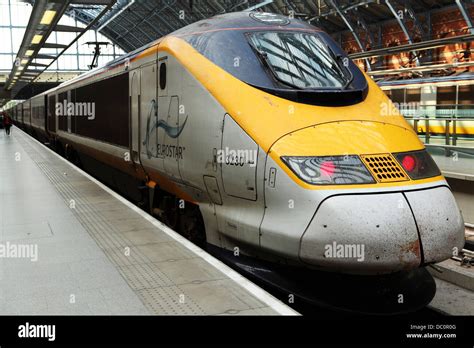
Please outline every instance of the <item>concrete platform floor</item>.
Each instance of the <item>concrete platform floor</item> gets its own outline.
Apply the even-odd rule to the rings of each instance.
[[[436,264],[436,270],[432,268],[427,268],[435,279],[437,287],[437,291],[435,296],[429,306],[443,313],[451,315],[474,315],[474,267],[462,265],[459,261],[449,259]]]
[[[474,181],[474,155],[469,153],[459,152],[453,153],[452,152],[450,156],[446,156],[444,149],[440,148],[429,148],[428,150],[439,167],[445,177],[463,180]],[[474,148],[472,149],[473,153],[474,153]]]
[[[474,315],[474,292],[451,283],[437,278],[435,278],[437,289],[436,295],[429,305],[432,308],[447,315],[466,315],[470,316]]]
[[[169,315],[206,315],[229,314],[253,315],[264,314],[296,314],[294,311],[246,279],[123,199],[40,144],[14,126],[10,138],[0,131],[0,315],[66,315],[144,315],[148,314]]]

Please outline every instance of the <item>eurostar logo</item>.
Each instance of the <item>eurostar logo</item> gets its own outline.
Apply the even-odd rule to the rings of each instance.
[[[164,121],[160,119],[156,125],[156,128],[163,128],[165,132],[169,137],[174,138],[178,138],[181,133],[183,130],[186,124],[188,118],[187,116],[183,124],[179,126],[174,127],[169,125]]]
[[[187,116],[182,125],[174,126],[169,125],[166,121],[162,120],[156,121],[152,125],[152,115],[157,115],[157,105],[155,100],[152,100],[150,104],[150,110],[147,118],[145,138],[142,143],[146,150],[147,157],[150,158],[154,157],[153,153],[150,146],[151,134],[159,128],[163,129],[167,136],[174,139],[178,138],[184,129],[187,122],[188,116]],[[154,145],[159,146],[159,143]],[[181,152],[182,150],[185,148],[181,148]]]

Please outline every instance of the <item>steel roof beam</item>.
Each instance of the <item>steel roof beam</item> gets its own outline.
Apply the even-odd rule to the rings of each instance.
[[[132,32],[129,33],[129,34],[121,37],[121,41],[122,40],[128,43],[131,48],[131,50],[133,50],[141,46],[139,46],[142,40],[141,40]],[[135,43],[133,43],[126,38],[128,35],[132,36],[138,42],[138,46],[136,41]],[[116,21],[118,22],[114,24],[114,26],[118,26],[122,28],[126,31],[127,31],[127,28],[123,26],[120,22],[121,21]],[[107,29],[112,31],[117,34],[116,38],[117,37],[121,34],[117,32],[111,27],[106,27]],[[129,23],[134,24],[127,19],[126,18],[127,23]]]
[[[371,47],[373,47],[375,44],[375,39],[373,34],[365,20],[362,14],[359,9],[360,8],[356,8],[355,11],[355,12],[357,16],[356,21],[357,19],[358,24],[365,32],[367,36],[370,46]]]
[[[105,35],[105,31],[108,31],[113,32],[115,37],[121,34],[114,30],[114,26],[118,26],[124,29],[124,31],[127,31],[128,29],[122,25],[120,20],[116,20],[112,25],[112,21],[109,22],[109,25],[106,26],[102,29],[99,28],[98,31],[102,31]],[[133,43],[126,38],[124,37],[121,39],[126,43],[128,44],[128,47],[125,47],[116,40],[110,40],[112,41],[117,45],[126,51],[130,51],[136,48],[136,43]],[[119,18],[124,20],[128,23],[133,25],[134,23],[129,20],[126,16],[122,16]],[[130,35],[136,40],[140,42],[141,40],[132,33]],[[111,35],[109,35],[109,39],[110,38],[114,37]],[[121,14],[123,11],[119,13]]]
[[[223,7],[219,1],[209,2],[212,11],[217,14],[220,13],[225,13],[226,11],[224,5]],[[195,3],[194,6],[199,13],[199,14],[201,17],[201,19],[206,18],[206,15],[203,14],[202,11],[200,11],[198,7],[197,8]],[[217,8],[218,6],[220,9],[219,11]],[[185,6],[187,6],[186,4]]]
[[[410,35],[406,26],[402,18],[404,18],[403,13],[401,16],[399,12],[396,11],[396,10],[390,1],[391,0],[385,0],[385,2],[387,6],[390,10],[394,16],[399,25],[408,41],[409,44],[413,44],[413,41],[411,35]],[[415,63],[417,66],[421,64],[420,63],[418,57],[416,53],[414,53],[415,57]]]
[[[43,48],[49,48],[58,49],[62,49],[67,47],[67,45],[54,43],[45,43],[43,46]]]
[[[405,52],[431,49],[444,46],[446,45],[464,42],[469,42],[474,40],[474,35],[468,34],[454,37],[450,37],[439,39],[425,41],[416,43],[408,44],[392,47],[387,47],[364,52],[360,52],[348,55],[353,59],[359,59],[373,57],[390,55]]]
[[[310,22],[322,16],[326,16],[339,14],[338,10],[339,11],[343,10],[345,12],[350,11],[359,7],[368,5],[372,3],[376,3],[380,0],[368,0],[364,1],[361,1],[343,8],[342,7],[338,7],[337,9],[333,7],[333,9],[328,9],[328,11],[324,12],[323,13],[320,9],[320,13],[316,16],[312,17],[311,18],[307,20]],[[328,8],[330,7],[332,6],[328,6]]]
[[[450,69],[462,67],[474,67],[474,62],[465,62],[461,63],[446,63],[440,64],[422,65],[415,67],[395,69],[391,69],[375,70],[367,73],[372,76],[389,75],[399,75],[403,73],[410,72],[421,72],[445,70]]]
[[[82,32],[83,30],[83,28],[71,26],[65,25],[56,25],[54,29],[54,31],[59,32]]]
[[[129,30],[120,24],[119,24],[121,27],[125,29],[125,33],[119,35],[123,35],[122,38],[129,35],[131,36],[141,43],[146,44],[147,42],[142,42],[144,41],[140,39],[132,32],[134,31]],[[155,40],[157,38],[154,38],[150,36],[143,30],[142,31],[141,27],[137,29],[137,31],[148,39],[148,42]],[[134,25],[134,23],[133,23],[124,17],[124,18],[129,24]],[[144,22],[148,24],[149,25],[147,21],[144,19],[143,18],[142,23]]]
[[[474,34],[474,28],[473,23],[470,17],[469,12],[466,6],[466,4],[464,4],[463,0],[455,0],[458,7],[466,23],[471,34]]]
[[[35,67],[46,67],[49,65],[38,63],[33,62],[29,64],[30,66]]]
[[[97,31],[101,32],[100,31],[124,12],[125,10],[135,3],[136,0],[126,1],[128,0],[118,0],[117,3],[117,7],[115,11],[110,11],[108,16],[104,16],[103,23],[102,22],[97,30]]]
[[[250,7],[245,10],[246,11],[253,11],[268,5],[273,3],[275,1],[273,0],[266,0],[256,5]]]
[[[57,57],[55,56],[45,54],[38,54],[32,59],[54,59]]]
[[[362,43],[358,34],[355,30],[348,18],[341,10],[340,6],[337,4],[336,0],[326,0],[326,3],[333,7],[334,9],[338,14],[344,22],[351,32],[362,52],[365,52],[366,50]],[[365,59],[367,66],[368,71],[372,70],[371,69],[371,64],[369,60],[370,59]]]
[[[385,0],[385,2],[387,6],[390,10],[394,16],[397,22],[402,30],[404,34],[407,39],[408,43],[411,44],[413,43],[412,39],[404,23],[400,17],[400,14],[399,14],[391,3],[390,0]]]
[[[160,8],[160,10],[153,14],[153,17],[157,16],[160,14],[165,14],[164,10],[167,10],[170,14],[166,16],[168,20],[165,19],[161,16],[158,17],[160,21],[160,23],[162,23],[167,27],[169,31],[167,32],[172,32],[184,26],[191,24],[187,19],[180,19],[180,13],[174,8],[172,7],[175,5],[176,1],[169,5],[164,3],[164,7]],[[176,18],[178,20],[174,22],[174,26],[169,23],[171,18],[175,19]],[[186,14],[184,17],[186,18]]]
[[[416,13],[413,8],[410,4],[409,1],[405,1],[404,5],[408,13],[412,19],[416,28],[417,28],[422,39],[424,39],[426,38],[426,34],[424,29],[417,17]]]
[[[118,40],[125,36],[133,30],[138,26],[144,22],[146,17],[153,17],[162,11],[165,7],[160,7],[162,8],[157,7],[154,9],[149,11],[146,16],[143,17],[141,21],[140,21],[135,24],[124,33],[115,38],[115,40]],[[165,3],[166,8],[170,6],[166,4]],[[172,5],[173,5],[177,2],[175,0]]]

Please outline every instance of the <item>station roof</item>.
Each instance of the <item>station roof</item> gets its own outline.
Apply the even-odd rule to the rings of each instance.
[[[474,42],[473,12],[474,8],[473,0],[296,0],[64,0],[25,0],[38,9],[43,2],[47,6],[62,6],[65,15],[72,17],[83,23],[85,29],[97,30],[126,52],[130,52],[174,31],[193,23],[220,14],[239,11],[263,11],[292,16],[306,21],[328,32],[342,45],[343,39],[349,38],[355,43],[349,51],[351,58],[365,60],[366,70],[374,76],[386,76],[387,72],[381,64],[383,56],[408,52],[415,57],[417,65],[411,68],[418,74],[422,74],[420,68],[433,69],[439,71],[440,67],[429,63],[429,55],[418,55],[420,51],[426,51],[444,45]],[[455,9],[466,25],[462,34],[439,37],[431,31],[431,18],[433,14]],[[404,38],[398,45],[387,47],[386,43],[381,41],[381,33],[386,23],[393,23]],[[25,69],[20,76],[33,81],[43,67],[33,70],[29,68]],[[80,30],[76,28],[65,28],[58,26],[50,30]],[[33,33],[33,27],[31,33],[27,30],[24,41],[28,44],[31,38],[26,35]],[[14,67],[10,76],[10,87],[16,72]],[[442,63],[441,70],[449,68],[448,63]],[[396,77],[400,72],[395,69],[391,73]],[[15,89],[20,90],[22,84],[18,83]],[[26,52],[27,46],[19,48]],[[422,58],[420,66],[418,56]],[[474,64],[470,61],[464,64]]]
[[[352,47],[344,47],[351,58],[363,60],[366,72],[375,77],[399,76],[401,71],[383,66],[384,57],[408,52],[415,66],[410,66],[402,71],[419,75],[432,71],[439,73],[452,71],[458,68],[472,69],[474,62],[443,62],[436,64],[430,60],[431,56],[429,51],[438,47],[466,43],[471,44],[474,40],[474,0],[297,0],[117,0],[112,9],[97,25],[103,34],[126,52],[132,51],[174,31],[200,20],[224,13],[249,10],[270,12],[294,17],[308,22],[326,31],[343,46],[343,41],[352,40]],[[449,23],[455,18],[446,19],[445,32],[442,36],[432,31],[432,27],[435,16],[453,10],[457,11],[454,16],[465,23],[463,30],[459,31],[451,30]],[[396,40],[390,44],[382,40],[382,32],[387,25],[393,25],[401,35],[401,39]],[[99,9],[79,10],[79,17],[87,23],[97,16]]]
[[[364,28],[400,18],[400,25],[403,26],[411,40],[429,39],[429,32],[424,32],[421,24],[417,17],[425,13],[449,8],[469,6],[466,0],[415,0],[408,1],[396,0],[362,0],[358,1],[346,0],[238,0],[234,1],[218,0],[117,0],[112,9],[97,25],[105,35],[126,51],[131,51],[191,23],[223,13],[246,10],[258,10],[294,16],[306,20],[332,34],[336,35],[346,32],[354,32],[358,37]],[[88,23],[99,14],[100,9],[91,8],[89,9],[67,10],[75,13],[76,18]],[[414,26],[405,24],[412,20],[416,21]],[[364,40],[361,36],[359,40]]]

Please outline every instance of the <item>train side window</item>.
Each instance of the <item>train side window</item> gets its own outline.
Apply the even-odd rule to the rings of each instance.
[[[474,94],[474,85],[460,85],[459,87],[457,104],[459,105],[458,108],[465,109],[471,109],[474,103],[474,101],[472,97]]]
[[[455,103],[456,105],[456,86],[443,86],[437,88],[437,109],[448,109],[452,108]]]
[[[405,101],[405,89],[392,89],[391,92],[391,96],[392,102],[396,103],[398,105],[404,105]]]
[[[421,88],[410,88],[406,89],[406,103],[410,106],[417,106],[420,104],[421,98]]]
[[[160,68],[159,77],[160,89],[163,90],[166,88],[167,78],[167,68],[166,63],[161,63]]]

